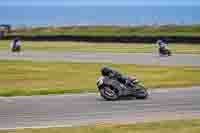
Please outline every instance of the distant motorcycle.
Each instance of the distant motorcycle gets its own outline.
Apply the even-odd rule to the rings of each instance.
[[[117,100],[121,97],[129,97],[127,96],[135,97],[137,99],[146,99],[148,96],[149,95],[147,89],[142,85],[140,83],[137,79],[131,79],[129,76],[126,80],[126,82],[122,82],[115,79],[112,79],[106,76],[101,76],[97,81],[97,86],[101,96],[106,100]],[[127,81],[129,82],[128,84],[126,83]]]
[[[171,56],[171,52],[167,47],[167,43],[166,42],[162,40],[159,40],[155,43],[158,44],[159,48],[158,51],[161,57],[162,56]]]
[[[12,52],[20,52],[21,50],[21,42],[19,38],[15,38],[12,42],[11,44]]]

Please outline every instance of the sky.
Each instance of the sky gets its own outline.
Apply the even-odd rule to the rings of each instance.
[[[39,6],[44,5],[48,6],[55,5],[64,5],[68,6],[75,5],[73,6],[88,5],[200,5],[200,0],[0,0],[0,5],[32,5]]]

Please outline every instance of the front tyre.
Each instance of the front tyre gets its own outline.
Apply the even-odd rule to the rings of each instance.
[[[119,98],[117,91],[113,88],[109,86],[105,86],[103,87],[99,90],[102,97],[106,100],[110,100],[115,101],[113,100],[118,100]]]
[[[136,94],[135,95],[136,99],[147,99],[149,95],[149,94],[146,88],[141,85],[136,85]]]

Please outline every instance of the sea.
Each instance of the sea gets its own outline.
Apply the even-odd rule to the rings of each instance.
[[[15,27],[25,27],[30,26],[28,27],[49,26],[65,26],[88,25],[115,25],[120,26],[157,25],[168,25],[172,24],[177,25],[185,25],[200,24],[200,6],[11,6],[5,5],[7,6],[0,5],[0,24],[9,24]]]

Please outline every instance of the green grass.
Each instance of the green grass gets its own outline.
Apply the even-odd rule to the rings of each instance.
[[[76,42],[32,42],[24,41],[22,46],[24,51],[59,51],[78,52],[104,52],[123,53],[155,53],[157,52],[157,48],[158,46],[154,44],[134,44],[112,43],[96,43]],[[169,47],[172,51],[174,53],[181,54],[179,53],[186,54],[200,54],[200,45],[182,44],[170,44]],[[0,41],[0,50],[8,51],[9,49],[9,47],[10,41]]]
[[[0,131],[0,133],[175,133],[173,132],[180,133],[199,133],[200,131],[200,120],[178,120],[176,121],[166,121],[150,123],[133,124],[125,125],[101,124],[90,126],[75,127],[67,128],[57,128],[39,129],[22,129],[14,130]]]
[[[27,95],[25,96],[34,95],[59,94],[67,93],[90,92],[96,92],[96,81],[100,74],[100,70],[105,64],[77,63],[61,62],[44,62],[22,61],[14,61],[0,60],[0,96],[16,96]],[[144,85],[149,88],[161,88],[172,87],[191,86],[200,85],[200,67],[168,67],[154,66],[132,65],[124,65],[110,64],[106,64],[107,65],[112,67],[126,74],[134,76],[143,81]]]
[[[142,26],[130,27],[110,26],[85,26],[57,27],[48,27],[28,28],[21,28],[12,33],[11,35],[20,35],[27,36],[48,35],[52,36],[59,35],[64,35],[83,36],[200,36],[200,25],[179,26],[176,25],[166,25],[162,26]]]

